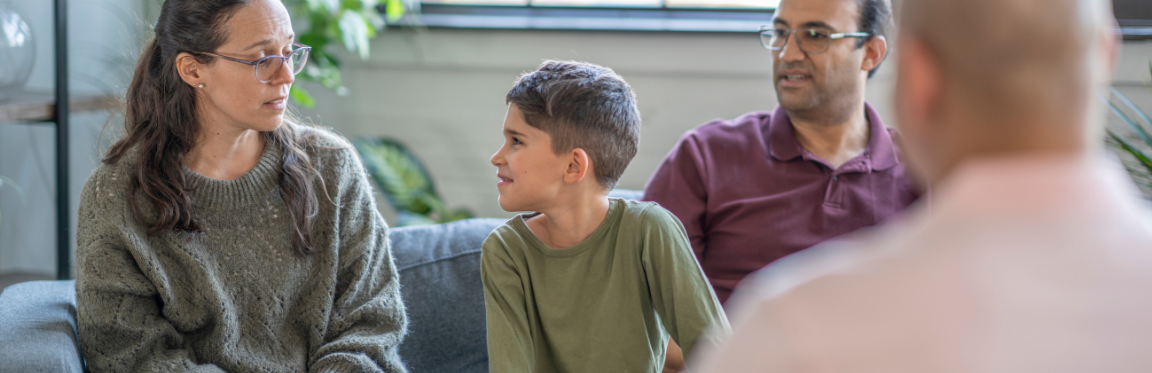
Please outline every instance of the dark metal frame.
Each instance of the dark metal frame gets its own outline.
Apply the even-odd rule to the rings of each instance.
[[[55,36],[55,115],[56,139],[57,247],[57,278],[62,280],[71,278],[71,217],[69,165],[69,98],[67,34],[67,5],[66,0],[55,0],[54,18]]]

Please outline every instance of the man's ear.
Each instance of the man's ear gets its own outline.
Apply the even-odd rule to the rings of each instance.
[[[195,87],[203,83],[203,65],[196,61],[195,57],[188,53],[184,52],[179,54],[176,58],[176,67],[181,78],[185,83],[193,87]]]
[[[888,44],[886,38],[883,36],[875,36],[868,40],[863,47],[865,51],[865,55],[861,67],[862,71],[868,72],[878,67],[888,54]]]
[[[583,149],[579,148],[575,148],[569,152],[569,163],[564,175],[564,182],[571,184],[578,182],[588,176],[592,169],[591,161],[589,154]]]

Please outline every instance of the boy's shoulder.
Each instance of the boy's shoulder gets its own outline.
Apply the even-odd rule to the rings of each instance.
[[[623,210],[620,222],[620,226],[630,225],[634,225],[638,228],[645,229],[662,229],[682,227],[678,218],[674,216],[671,212],[661,206],[657,202],[649,201],[643,201],[624,199],[618,199],[623,206]]]

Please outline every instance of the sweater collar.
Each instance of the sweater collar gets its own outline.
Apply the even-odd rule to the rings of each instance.
[[[184,172],[189,190],[194,203],[197,208],[208,209],[230,209],[249,205],[265,199],[268,193],[276,189],[279,179],[280,173],[278,169],[280,164],[281,150],[274,142],[268,141],[256,166],[240,177],[232,180],[220,180],[210,178],[184,167]]]

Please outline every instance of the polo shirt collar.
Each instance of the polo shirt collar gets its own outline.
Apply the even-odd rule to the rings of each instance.
[[[796,137],[795,130],[787,113],[782,107],[777,106],[768,120],[768,128],[764,131],[770,148],[770,155],[774,158],[781,161],[790,161],[803,156],[804,150]],[[894,143],[892,137],[879,116],[870,104],[865,103],[865,114],[869,120],[870,130],[870,142],[861,157],[868,158],[872,170],[877,171],[888,169],[899,163]]]

